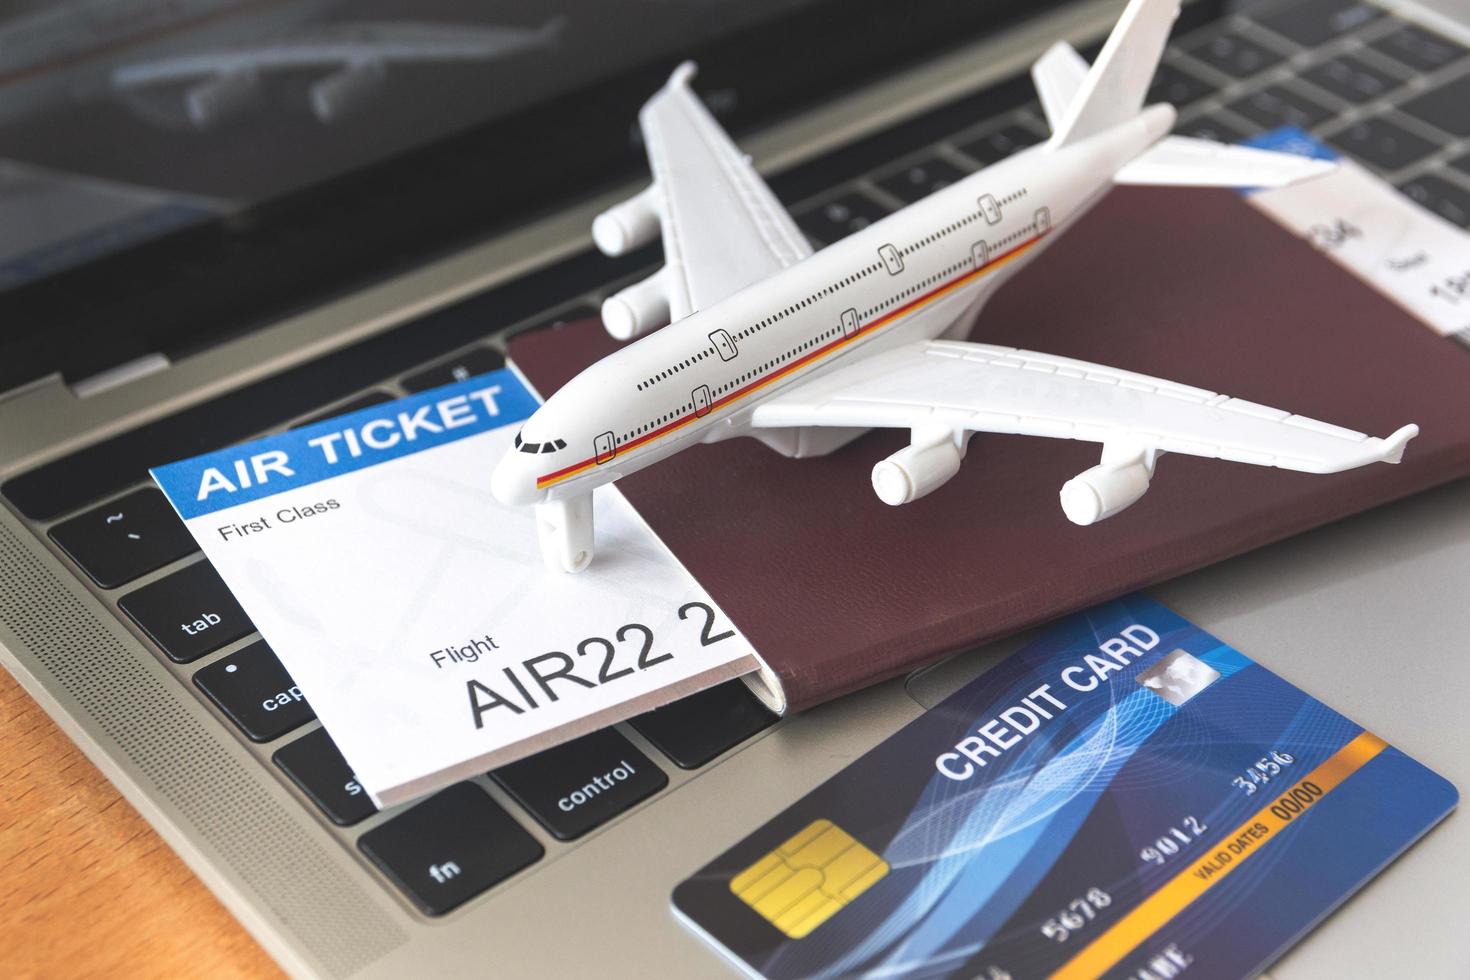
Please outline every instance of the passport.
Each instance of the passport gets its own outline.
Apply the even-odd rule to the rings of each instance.
[[[1449,782],[1225,643],[1150,600],[1131,596],[1065,619],[875,748],[677,886],[672,899],[677,917],[755,975],[770,977],[960,977],[964,978],[1246,976],[1259,972],[1453,809],[1459,794]]]
[[[750,438],[696,446],[617,482],[620,490],[751,642],[774,677],[767,702],[795,712],[969,649],[1470,473],[1470,412],[1463,411],[1470,350],[1431,329],[1384,295],[1234,190],[1120,187],[997,292],[975,320],[969,339],[1112,364],[1377,433],[1414,420],[1423,430],[1401,463],[1324,476],[1166,455],[1145,498],[1117,516],[1085,528],[1069,523],[1057,502],[1062,483],[1098,462],[1096,446],[1072,440],[977,434],[958,474],[934,493],[899,508],[880,502],[870,486],[873,464],[909,444],[909,431],[875,431],[826,456],[789,460]],[[508,344],[511,360],[548,396],[585,366],[619,347],[595,319],[519,334]]]

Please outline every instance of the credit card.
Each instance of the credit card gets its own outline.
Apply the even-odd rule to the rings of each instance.
[[[1452,810],[1459,795],[1448,781],[1198,627],[1148,599],[1132,596],[1068,618],[897,733],[676,887],[675,914],[752,974],[770,977],[1140,978],[1249,976],[1262,969]]]

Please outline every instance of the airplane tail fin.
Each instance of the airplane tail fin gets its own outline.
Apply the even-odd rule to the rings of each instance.
[[[1063,147],[1139,116],[1180,6],[1180,0],[1130,0],[1092,67],[1065,41],[1053,45],[1032,65],[1032,76],[1053,134],[1048,146]],[[1114,176],[1116,183],[1234,187],[1279,187],[1329,171],[1335,163],[1300,156],[1163,134],[1172,126],[1173,112],[1162,106],[1148,111],[1159,115],[1151,121],[1162,138]]]
[[[1053,46],[1037,63],[1033,71],[1053,133],[1050,145],[1060,147],[1083,139],[1139,115],[1180,6],[1180,0],[1130,0],[1092,68],[1077,82],[1077,69],[1082,59],[1064,45]],[[1057,100],[1066,96],[1065,108]]]

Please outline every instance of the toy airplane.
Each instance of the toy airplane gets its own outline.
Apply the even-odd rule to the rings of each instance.
[[[1175,452],[1324,474],[1400,457],[1416,426],[1379,438],[1169,381],[1048,354],[964,342],[972,315],[1001,284],[1118,183],[1277,187],[1331,168],[1320,161],[1168,135],[1177,116],[1172,106],[1143,104],[1180,0],[1131,0],[1091,70],[1073,49],[1059,42],[1034,64],[1033,75],[1053,134],[1049,140],[958,182],[814,254],[777,199],[688,87],[694,67],[682,65],[639,114],[654,178],[651,188],[598,216],[591,231],[600,250],[617,256],[662,234],[666,264],[657,274],[607,299],[601,312],[607,329],[620,340],[638,337],[672,318],[673,324],[602,359],[569,382],[530,417],[493,474],[493,492],[504,504],[536,505],[543,557],[552,568],[581,571],[593,558],[592,490],[698,443],[751,435],[789,457],[827,454],[873,427],[909,428],[912,444],[875,465],[871,482],[880,499],[896,506],[929,494],[958,472],[971,434],[980,431],[1091,440],[1102,444],[1101,463],[1064,483],[1059,495],[1065,516],[1083,526],[1118,513],[1145,494],[1160,453]]]

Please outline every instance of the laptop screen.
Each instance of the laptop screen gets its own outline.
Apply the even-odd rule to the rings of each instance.
[[[1035,4],[995,0],[501,0],[17,0],[0,12],[0,390],[58,370],[71,381],[149,352],[177,356],[401,270],[637,174],[636,110],[678,61],[691,56],[702,65],[697,87],[732,130],[759,124],[964,40]]]

